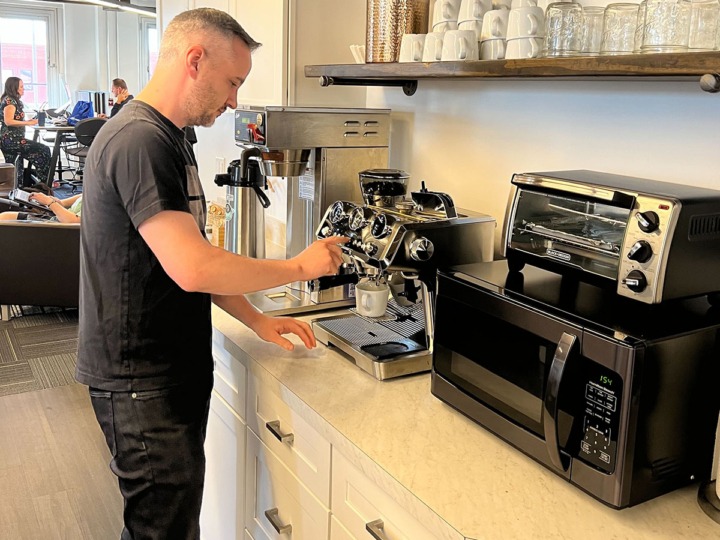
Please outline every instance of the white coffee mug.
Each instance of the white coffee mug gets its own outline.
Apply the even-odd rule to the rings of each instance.
[[[500,38],[498,39],[493,39],[482,41],[480,44],[480,60],[494,60],[503,59],[505,56],[506,43],[504,39]]]
[[[518,59],[537,58],[542,48],[543,40],[542,38],[531,37],[529,38],[519,38],[507,40],[505,54],[505,59]]]
[[[363,279],[355,286],[356,304],[356,309],[359,315],[370,317],[380,317],[385,314],[387,307],[389,292],[389,286],[385,283],[370,279]]]
[[[511,39],[537,37],[544,37],[544,12],[542,8],[534,6],[520,8],[511,9],[508,16],[507,39]]]
[[[477,20],[482,20],[484,13],[492,9],[492,4],[491,0],[462,0],[458,16],[458,22],[460,23],[464,21]]]
[[[444,21],[457,21],[460,8],[461,0],[436,0],[433,11],[432,22],[433,26]]]
[[[515,9],[527,7],[534,7],[538,6],[538,0],[511,0],[511,9]]]
[[[470,61],[479,59],[477,37],[474,31],[467,30],[456,30],[446,32],[443,42],[442,54],[441,61]]]
[[[509,10],[511,7],[511,1],[513,0],[492,0],[492,9],[495,10],[500,9],[504,9]]]
[[[444,36],[445,34],[441,32],[433,32],[426,35],[423,51],[422,62],[437,62],[441,61]]]
[[[508,16],[509,11],[505,9],[490,10],[484,15],[480,40],[482,41],[494,39],[505,38],[507,33]]]
[[[402,37],[399,58],[399,62],[418,62],[422,61],[424,43],[426,34],[404,34]]]
[[[482,20],[470,20],[464,21],[458,24],[458,30],[469,30],[475,32],[478,41],[480,41],[483,21]]]

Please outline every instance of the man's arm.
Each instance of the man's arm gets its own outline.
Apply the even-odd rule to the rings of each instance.
[[[192,292],[202,292],[228,296],[238,295],[279,286],[297,280],[309,280],[325,275],[335,274],[342,261],[341,248],[337,245],[348,241],[343,237],[333,237],[315,242],[298,256],[288,260],[267,260],[244,257],[213,246],[202,236],[192,215],[186,212],[174,211],[162,211],[142,223],[139,228],[140,234],[158,259],[166,273],[184,290]]]

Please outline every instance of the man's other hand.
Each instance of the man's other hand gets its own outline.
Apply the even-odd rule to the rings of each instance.
[[[299,336],[307,348],[312,350],[316,345],[316,341],[310,325],[304,322],[287,317],[271,317],[263,315],[259,315],[249,326],[258,336],[265,341],[276,344],[286,350],[290,351],[294,349],[294,345],[287,339],[281,336],[292,333]]]
[[[338,273],[338,268],[343,262],[340,244],[344,244],[351,239],[343,236],[333,236],[316,241],[293,259],[299,264],[300,275],[299,280],[309,280],[328,275],[334,275]]]

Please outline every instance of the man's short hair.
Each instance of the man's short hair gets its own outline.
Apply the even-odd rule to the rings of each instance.
[[[181,51],[182,47],[186,44],[188,38],[200,32],[207,31],[213,32],[217,35],[229,39],[236,37],[245,43],[251,52],[262,45],[253,39],[249,35],[234,18],[227,13],[213,8],[199,8],[182,12],[172,19],[163,34],[159,54],[160,61],[172,58]]]
[[[123,79],[119,78],[116,78],[112,80],[112,86],[117,87],[123,90],[127,90],[128,88],[126,83]]]

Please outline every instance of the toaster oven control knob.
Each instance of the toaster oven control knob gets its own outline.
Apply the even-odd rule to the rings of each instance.
[[[659,223],[659,217],[657,213],[653,211],[647,211],[645,212],[638,212],[634,215],[638,221],[639,228],[644,232],[649,233],[654,231],[658,229]]]
[[[647,286],[647,279],[641,271],[637,270],[632,270],[634,271],[629,272],[623,282],[629,289],[635,292],[642,292]]]
[[[652,256],[653,253],[651,245],[646,241],[640,240],[635,242],[628,253],[627,257],[632,260],[643,263],[648,261]]]
[[[428,239],[424,237],[420,237],[413,241],[410,246],[410,255],[413,260],[420,262],[428,261],[433,256],[434,250],[434,244]]]

